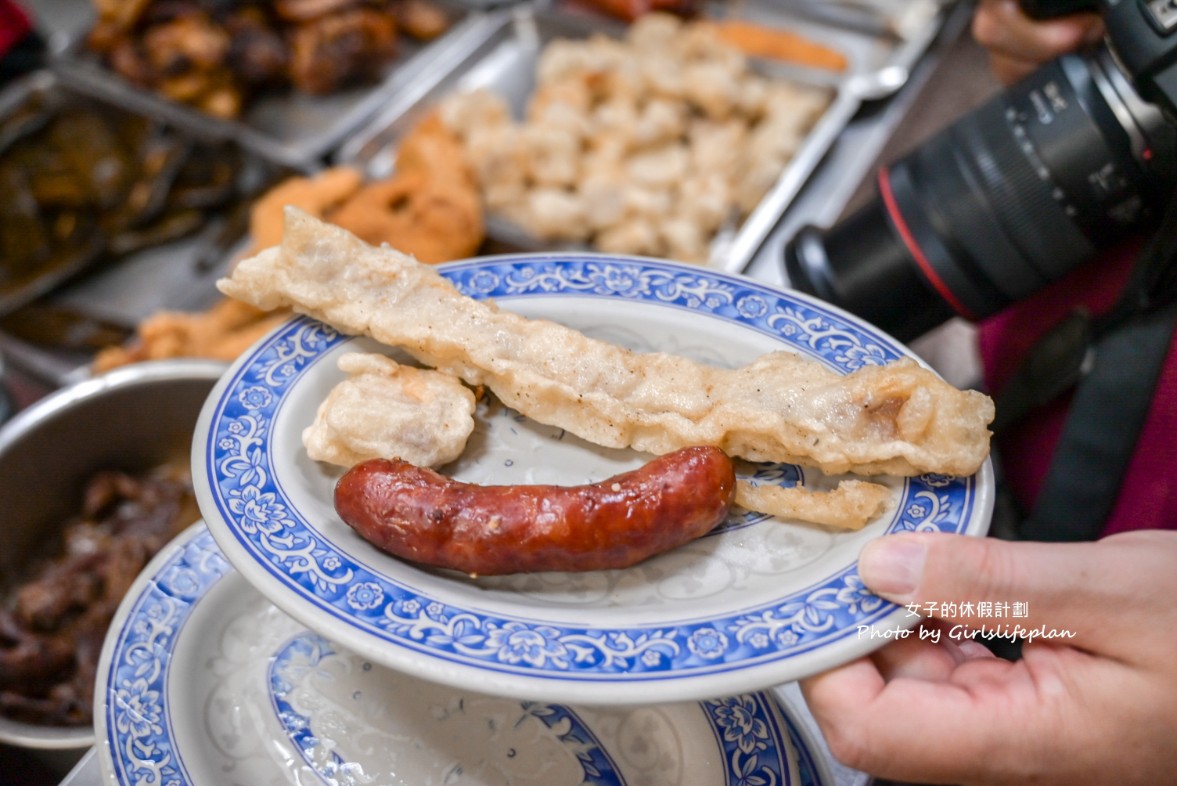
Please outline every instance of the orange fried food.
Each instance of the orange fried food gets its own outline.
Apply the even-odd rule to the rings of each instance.
[[[252,242],[252,253],[278,243],[282,238],[284,209],[288,205],[296,206],[308,213],[320,217],[325,217],[360,189],[364,179],[363,174],[356,168],[341,166],[324,170],[311,177],[294,177],[283,181],[271,189],[258,199],[251,210],[250,231]]]
[[[768,27],[740,20],[730,19],[714,23],[720,39],[735,47],[747,56],[780,60],[810,67],[840,72],[848,67],[847,57],[839,51],[787,30]]]
[[[161,312],[146,319],[139,326],[136,337],[127,345],[106,348],[97,354],[91,366],[95,374],[135,362],[171,358],[199,358],[232,361],[265,334],[289,318],[290,312],[285,309],[268,312],[234,299],[225,298],[205,312]]]
[[[366,186],[331,217],[331,223],[342,227],[373,245],[390,244],[421,261],[433,264],[471,256],[483,241],[483,214],[477,195],[462,188],[455,188],[420,172],[411,172]]]
[[[429,114],[409,132],[398,147],[395,172],[390,178],[365,183],[361,171],[344,165],[325,170],[312,177],[296,177],[284,181],[262,196],[255,204],[251,214],[251,248],[244,256],[251,256],[281,241],[285,206],[293,206],[346,229],[373,245],[390,244],[426,263],[438,263],[472,256],[485,239],[485,221],[476,179],[459,139],[436,113]]]
[[[468,257],[478,249],[484,234],[481,206],[476,192],[430,176],[422,171],[409,171],[388,180],[367,185],[328,218],[332,223],[344,228],[373,245],[390,244],[424,262],[433,264]]]
[[[397,151],[396,168],[398,173],[421,171],[434,175],[455,178],[460,184],[474,183],[475,175],[464,153],[464,148],[458,137],[441,118],[437,112],[432,112],[423,118],[402,141]]]
[[[457,137],[435,112],[427,116],[405,137],[398,149],[395,174],[389,179],[368,184],[327,217],[329,221],[350,231],[374,246],[387,243],[429,264],[464,258],[476,252],[485,236],[484,216],[474,175]]]
[[[450,15],[440,7],[427,0],[404,0],[396,6],[395,11],[400,28],[413,37],[422,41],[429,41],[435,39],[447,30],[451,25]]]

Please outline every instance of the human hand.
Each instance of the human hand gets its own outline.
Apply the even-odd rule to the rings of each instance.
[[[1002,82],[1009,84],[1029,74],[1045,63],[1061,55],[1101,41],[1104,31],[1102,21],[1096,13],[1083,13],[1047,20],[1035,20],[1024,14],[1016,0],[980,0],[972,20],[973,37],[989,51],[992,70]]]
[[[956,535],[904,533],[873,541],[863,551],[858,565],[863,581],[882,597],[922,611],[930,602],[958,604],[924,623],[927,631],[941,630],[939,642],[913,634],[858,660],[802,682],[801,688],[834,756],[848,766],[884,778],[920,783],[986,784],[1132,785],[1171,782],[1177,759],[1177,532],[1149,531],[1115,535],[1095,543],[1067,544],[1017,543]],[[1018,662],[998,658],[954,625],[1001,627],[1017,623],[1025,629],[1072,638],[1040,638],[1026,644]],[[1015,619],[960,615],[961,602],[1020,602],[1027,616]]]

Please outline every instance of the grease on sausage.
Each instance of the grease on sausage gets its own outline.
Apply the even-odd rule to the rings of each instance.
[[[582,571],[624,568],[698,538],[724,520],[734,500],[735,474],[731,459],[715,447],[687,447],[652,460],[642,467],[596,483],[577,486],[539,485],[485,486],[455,481],[436,472],[396,459],[371,459],[348,470],[335,485],[334,504],[343,521],[378,548],[408,561],[480,575],[549,571]]]

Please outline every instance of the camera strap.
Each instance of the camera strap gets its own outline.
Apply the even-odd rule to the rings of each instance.
[[[1037,407],[1073,389],[1070,409],[1043,485],[1030,516],[1021,523],[1018,535],[1025,540],[1052,541],[1091,540],[1097,538],[1112,510],[1151,404],[1177,321],[1177,199],[1173,199],[1167,209],[1159,229],[1143,249],[1120,299],[1107,313],[1094,317],[1085,311],[1075,311],[1040,340],[996,401],[995,431],[1008,427]]]

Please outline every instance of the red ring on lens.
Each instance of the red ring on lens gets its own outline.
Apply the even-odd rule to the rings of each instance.
[[[881,197],[891,219],[902,240],[926,279],[936,291],[955,311],[968,319],[976,321],[976,317],[961,303],[927,259],[899,210],[891,185],[889,168],[881,167],[878,174],[878,184]]]

